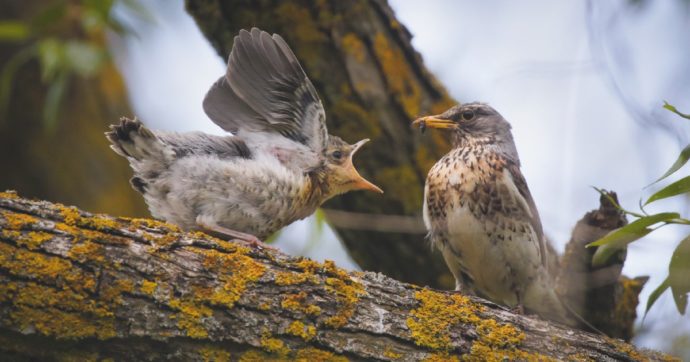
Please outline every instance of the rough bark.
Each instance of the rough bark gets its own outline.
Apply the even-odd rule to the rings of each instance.
[[[652,351],[640,350],[621,341],[570,329],[528,316],[516,315],[503,308],[477,298],[404,284],[377,273],[347,272],[331,264],[290,257],[273,250],[257,250],[202,234],[180,232],[175,226],[147,219],[127,219],[91,214],[57,204],[23,199],[12,193],[0,193],[0,359],[91,359],[258,360],[291,358],[317,360],[448,360],[452,359],[483,360],[663,360],[671,357]]]
[[[411,36],[404,26],[398,22],[385,1],[281,1],[277,0],[247,1],[187,0],[187,8],[211,43],[223,58],[227,58],[238,30],[254,27],[281,34],[292,48],[318,90],[325,106],[329,131],[351,142],[366,138],[373,139],[357,156],[355,163],[363,175],[386,190],[385,196],[362,192],[353,192],[333,199],[326,204],[326,208],[363,213],[415,216],[421,220],[423,186],[428,170],[450,147],[442,132],[430,132],[425,135],[415,134],[410,126],[411,120],[421,115],[440,112],[455,103],[424,66],[419,55],[410,44]],[[424,240],[424,230],[407,228],[398,232],[382,232],[370,217],[368,223],[355,225],[347,219],[340,223],[332,219],[335,228],[352,256],[363,269],[381,272],[396,279],[416,284],[453,289],[454,281],[439,254],[429,252],[430,247]]]
[[[617,337],[628,341],[634,336],[633,331],[639,294],[649,277],[629,278],[621,274],[627,253],[627,249],[621,249],[604,265],[595,268],[590,264],[596,248],[587,248],[586,245],[599,239],[611,231],[627,224],[625,216],[611,201],[618,203],[616,192],[609,192],[600,197],[600,207],[587,213],[576,224],[561,261],[557,282],[559,293],[583,318],[608,335]]]

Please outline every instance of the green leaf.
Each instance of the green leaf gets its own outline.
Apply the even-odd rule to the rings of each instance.
[[[645,312],[643,319],[647,317],[646,316],[648,312],[652,306],[661,295],[664,292],[669,288],[669,279],[668,277],[653,291],[652,291],[648,299]]]
[[[688,293],[690,293],[690,236],[688,236],[682,240],[673,253],[669,266],[669,275],[667,279],[670,287],[677,307],[680,314],[683,315],[686,309],[688,301]]]
[[[651,184],[646,187],[648,187],[664,179],[672,174],[678,170],[686,163],[687,163],[690,158],[690,144],[684,148],[675,162],[662,176]]]
[[[663,199],[685,193],[690,191],[690,176],[687,176],[679,180],[670,184],[653,194],[645,203],[645,205],[658,200]]]
[[[30,31],[28,26],[24,23],[20,21],[5,20],[0,22],[0,41],[18,41],[26,39],[29,35]]]
[[[650,233],[654,229],[646,228],[633,233],[627,233],[617,236],[616,239],[598,247],[592,257],[592,266],[597,267],[604,265],[610,258],[610,257],[630,243],[643,237]],[[597,241],[598,242],[607,237],[605,237]],[[587,246],[593,245],[591,243]]]
[[[614,230],[598,240],[587,245],[587,247],[601,246],[602,245],[615,242],[619,240],[626,240],[632,237],[636,237],[633,241],[651,231],[648,227],[660,222],[671,220],[680,217],[679,213],[671,212],[665,212],[642,217],[629,224]]]
[[[681,112],[677,110],[675,106],[672,105],[665,101],[664,102],[663,108],[664,108],[684,118],[689,119],[690,119],[690,114],[681,113]]]
[[[653,229],[648,227],[658,223],[674,219],[681,217],[678,213],[660,213],[640,218],[627,225],[612,231],[598,240],[587,245],[587,247],[599,246],[592,258],[592,266],[600,266],[606,263],[613,254],[630,243],[643,237],[650,233]]]

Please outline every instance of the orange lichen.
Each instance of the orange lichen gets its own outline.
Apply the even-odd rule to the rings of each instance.
[[[315,326],[311,325],[306,325],[300,321],[293,321],[286,330],[286,333],[299,337],[306,341],[309,341],[314,338],[316,334],[316,330]]]

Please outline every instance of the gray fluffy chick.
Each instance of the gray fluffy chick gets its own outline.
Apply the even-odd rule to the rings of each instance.
[[[217,136],[197,132],[175,133],[149,130],[140,121],[123,119],[106,134],[113,150],[127,159],[135,173],[130,184],[143,195],[153,216],[176,224],[184,229],[209,231],[225,237],[243,239],[256,244],[287,224],[310,215],[329,198],[353,190],[363,189],[382,192],[380,188],[361,177],[353,166],[352,156],[368,139],[351,145],[327,133],[324,109],[315,89],[293,53],[281,37],[254,28],[250,31],[243,30],[235,37],[226,72],[209,90],[203,103],[204,111],[220,127],[235,135]]]

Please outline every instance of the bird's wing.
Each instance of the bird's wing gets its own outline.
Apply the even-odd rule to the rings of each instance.
[[[531,225],[538,238],[539,248],[542,263],[546,268],[547,264],[547,254],[546,246],[541,221],[535,203],[532,197],[525,179],[521,172],[518,164],[510,162],[505,166],[510,175],[515,186],[524,202],[522,204],[525,212],[528,216]]]
[[[328,136],[325,121],[325,113],[320,99],[313,85],[306,75],[296,57],[284,40],[277,34],[271,35],[254,27],[249,31],[243,30],[235,37],[225,76],[220,78],[211,88],[204,99],[203,106],[206,113],[215,123],[225,130],[235,133],[239,131],[278,133],[283,136],[306,145],[311,149],[319,153],[325,149]]]

